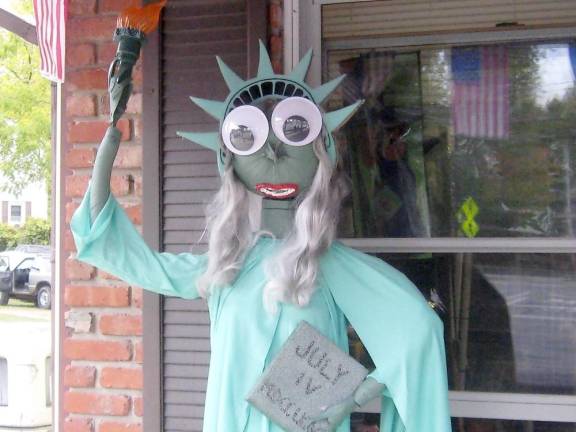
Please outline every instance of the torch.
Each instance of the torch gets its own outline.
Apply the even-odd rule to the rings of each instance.
[[[163,0],[140,8],[135,6],[131,6],[123,10],[119,16],[113,38],[118,44],[116,55],[109,68],[108,77],[108,88],[110,96],[110,121],[113,127],[126,110],[126,106],[132,90],[132,70],[140,54],[140,50],[146,39],[146,34],[154,30],[158,25],[161,10],[167,1]]]
[[[98,149],[91,180],[90,208],[92,220],[95,220],[108,199],[110,192],[110,181],[113,163],[117,153],[122,133],[115,126],[126,110],[126,106],[132,91],[132,70],[139,56],[141,47],[145,41],[146,35],[157,27],[161,10],[167,0],[163,0],[156,3],[148,5],[142,8],[131,6],[121,12],[114,35],[114,39],[118,44],[116,55],[109,68],[108,75],[108,89],[110,97],[110,124]]]

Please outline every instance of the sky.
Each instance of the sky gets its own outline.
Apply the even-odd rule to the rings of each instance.
[[[567,90],[574,87],[575,79],[569,57],[568,46],[565,44],[556,44],[554,45],[545,45],[540,48],[540,54],[538,63],[539,67],[540,83],[540,90],[538,96],[538,101],[544,105],[555,98],[561,98]]]
[[[18,10],[18,5],[23,3],[32,5],[32,0],[0,0],[0,8],[4,9],[12,13],[33,24],[34,24],[34,15],[22,15]]]

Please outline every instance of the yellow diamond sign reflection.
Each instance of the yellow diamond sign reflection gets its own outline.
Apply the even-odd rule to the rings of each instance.
[[[479,230],[479,225],[475,222],[474,218],[480,210],[478,206],[472,197],[468,197],[463,203],[457,213],[457,219],[460,224],[460,228],[463,233],[468,237],[475,237]]]

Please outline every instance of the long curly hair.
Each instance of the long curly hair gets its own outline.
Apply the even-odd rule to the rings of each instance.
[[[293,225],[281,243],[275,255],[270,257],[265,266],[268,280],[263,293],[265,307],[271,312],[276,312],[278,302],[291,303],[298,306],[306,306],[314,292],[321,256],[330,246],[335,239],[341,202],[348,190],[344,177],[330,159],[325,149],[324,142],[325,137],[321,135],[313,143],[314,152],[319,162],[312,184],[297,204]],[[221,187],[207,209],[207,229],[209,233],[207,268],[198,280],[197,285],[199,294],[203,297],[208,297],[215,289],[232,283],[241,268],[248,252],[263,232],[252,229],[251,204],[250,194],[234,172],[230,156],[226,161]]]

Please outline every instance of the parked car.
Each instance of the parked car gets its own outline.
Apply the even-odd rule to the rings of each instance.
[[[35,254],[49,255],[51,253],[51,249],[50,246],[46,245],[24,244],[21,244],[16,246],[13,250],[16,251],[28,253]]]
[[[48,254],[39,254],[17,251],[5,251],[0,253],[0,305],[6,305],[10,298],[15,298],[32,301],[40,308],[49,309],[51,306],[51,262]]]

